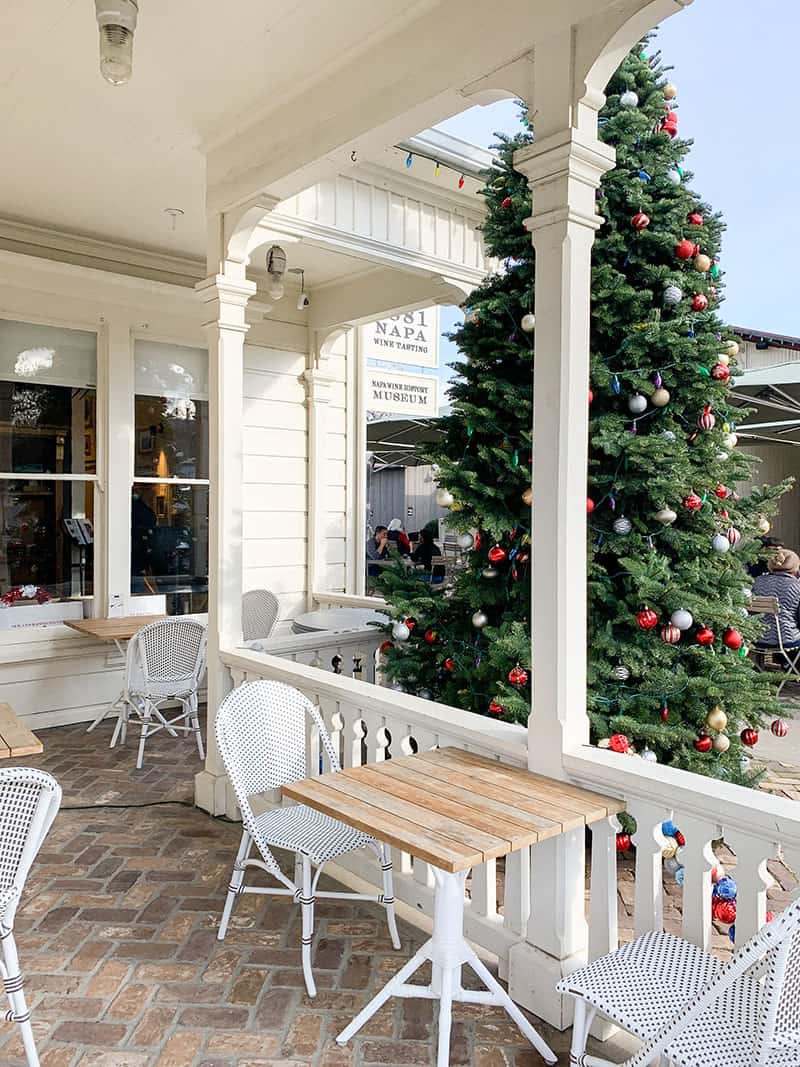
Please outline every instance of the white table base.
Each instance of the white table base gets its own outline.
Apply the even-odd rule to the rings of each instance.
[[[548,1064],[556,1064],[557,1057],[478,957],[464,938],[464,894],[467,871],[452,874],[432,866],[435,882],[434,927],[432,936],[415,955],[383,988],[335,1039],[342,1046],[375,1014],[390,997],[438,999],[440,1004],[437,1067],[448,1067],[453,1001],[502,1006]],[[461,984],[461,969],[466,963],[478,976],[487,989],[478,991],[464,989]],[[408,984],[408,980],[428,959],[433,963],[432,981],[430,986]]]
[[[105,708],[87,728],[86,733],[91,732],[110,714],[120,707],[124,703],[125,695],[125,689],[123,688],[118,696],[108,705]],[[117,649],[122,659],[124,666],[126,659],[126,649],[123,647],[118,638],[114,638],[113,642]],[[116,742],[116,737],[119,729],[115,729],[110,747],[113,748]]]

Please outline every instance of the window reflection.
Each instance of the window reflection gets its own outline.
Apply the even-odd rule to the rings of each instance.
[[[135,411],[136,446],[135,451],[135,476],[146,477],[200,479],[208,478],[208,401],[189,398],[135,396]]]
[[[167,613],[172,614],[206,611],[208,586],[208,485],[183,485],[170,482],[154,483],[135,483],[132,490],[131,521],[131,592],[135,595],[166,595]]]

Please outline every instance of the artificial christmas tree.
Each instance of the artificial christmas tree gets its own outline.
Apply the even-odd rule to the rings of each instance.
[[[589,536],[589,710],[595,742],[738,782],[749,779],[742,748],[774,706],[770,681],[755,672],[745,654],[760,625],[747,619],[749,587],[746,564],[754,555],[768,514],[784,487],[757,491],[745,500],[728,488],[749,475],[751,462],[738,452],[730,385],[738,346],[716,315],[722,285],[718,264],[722,220],[690,190],[682,165],[690,145],[678,138],[675,86],[667,82],[658,56],[649,59],[638,47],[629,54],[609,84],[599,135],[617,150],[617,167],[605,175],[598,196],[598,213],[605,217],[593,250],[588,516]],[[445,594],[399,567],[384,574],[382,588],[395,618],[417,622],[386,654],[386,669],[397,684],[454,705],[524,723],[530,708],[529,645],[532,436],[531,432],[535,257],[524,221],[531,211],[526,180],[512,169],[513,152],[531,139],[528,134],[502,141],[499,163],[485,189],[488,212],[484,232],[488,252],[505,262],[506,272],[489,278],[471,296],[463,327],[454,336],[464,357],[451,391],[454,413],[440,421],[443,438],[427,452],[452,503],[454,524],[477,533],[462,570]]]

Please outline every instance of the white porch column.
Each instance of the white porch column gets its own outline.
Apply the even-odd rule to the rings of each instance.
[[[597,140],[592,121],[545,136],[517,154],[514,166],[528,177],[535,206],[529,223],[536,255],[535,330],[533,599],[532,612],[533,711],[529,724],[529,767],[549,775],[562,778],[562,751],[588,741],[589,731],[586,709],[586,490],[587,470],[591,246],[601,219],[595,214],[595,192],[603,173],[613,165],[614,152]],[[554,991],[556,981],[586,960],[588,933],[584,915],[585,845],[583,830],[575,830],[532,848],[532,903],[526,938],[510,952],[510,987],[513,998],[562,1029],[570,1024],[571,1004]]]
[[[208,726],[206,766],[196,777],[196,804],[211,813],[235,816],[236,804],[217,750],[213,726],[216,710],[230,686],[230,679],[219,658],[220,649],[236,647],[242,640],[241,610],[242,590],[242,419],[244,343],[248,326],[245,319],[248,300],[256,291],[256,283],[246,280],[243,269],[235,276],[216,274],[197,284],[196,289],[207,310],[204,326],[209,340],[209,463],[210,471],[209,540],[208,679]]]
[[[325,519],[326,509],[326,420],[332,379],[326,372],[323,366],[316,365],[304,372],[306,395],[308,440],[307,450],[308,458],[307,571],[307,602],[309,611],[314,607],[313,592],[321,587],[326,539]]]

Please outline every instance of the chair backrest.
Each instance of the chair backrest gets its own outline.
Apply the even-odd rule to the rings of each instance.
[[[242,618],[243,636],[245,641],[270,638],[278,622],[280,611],[279,599],[269,589],[256,589],[245,592],[242,599]]]
[[[58,783],[49,773],[32,768],[7,767],[0,769],[0,892],[15,888],[20,895],[33,861],[52,824],[61,802],[62,790]],[[4,916],[4,925],[9,928],[12,924],[17,901],[12,901]]]
[[[194,687],[198,684],[205,666],[206,642],[206,627],[196,620],[179,616],[175,616],[148,624],[136,633],[130,642],[133,647],[131,658],[136,660],[144,686],[168,687],[173,683]],[[138,668],[133,668],[134,675]]]
[[[752,596],[748,604],[748,612],[752,614],[765,614],[778,616],[779,612],[779,605],[778,598],[774,596]]]
[[[301,692],[283,683],[261,680],[236,687],[223,701],[217,714],[215,726],[218,746],[244,818],[252,817],[248,798],[305,777],[310,773],[307,749],[308,719],[312,720],[333,770],[339,771],[339,761],[318,710]]]
[[[758,1027],[753,1058],[754,1067],[766,1067],[771,1060],[776,1047],[786,1050],[793,1049],[796,1057],[792,1062],[800,1062],[800,901],[796,901],[769,924],[761,929],[749,944],[758,943],[767,946],[765,961],[759,973],[763,975]]]

